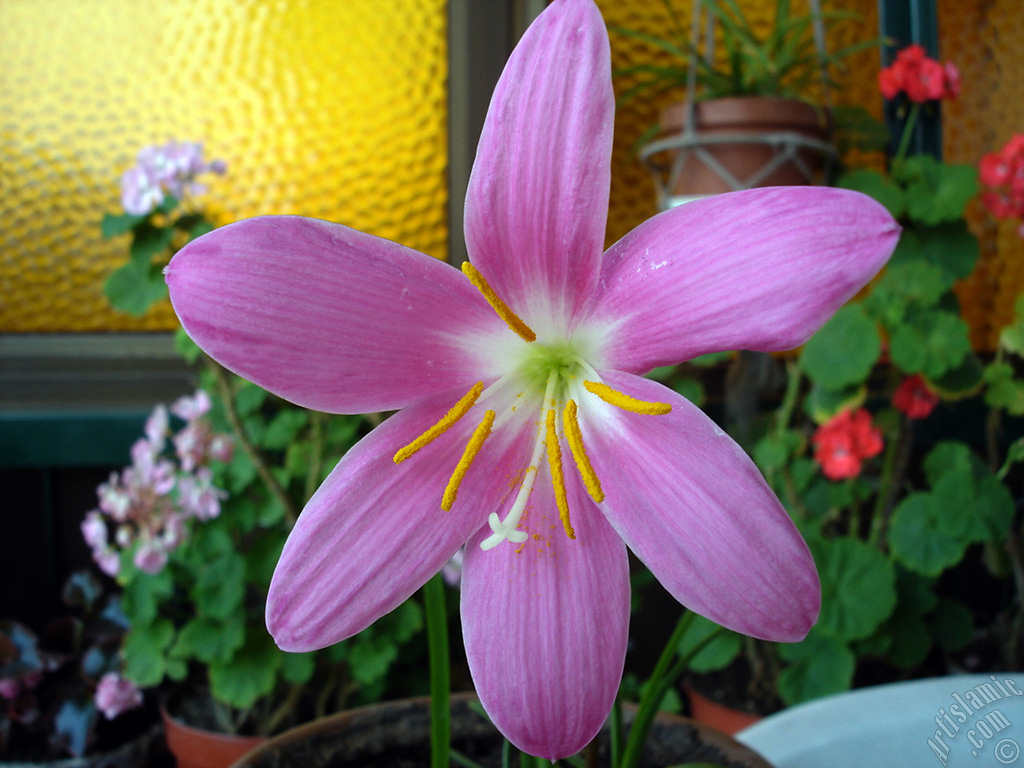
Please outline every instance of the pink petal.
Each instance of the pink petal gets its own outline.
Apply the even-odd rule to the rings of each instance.
[[[522,546],[507,541],[488,551],[481,551],[478,543],[491,531],[487,527],[467,545],[462,587],[463,634],[472,677],[483,706],[499,730],[522,751],[550,759],[560,758],[581,750],[599,730],[611,708],[622,675],[628,631],[629,603],[628,563],[624,545],[579,486],[579,482],[567,474],[569,502],[576,539],[569,541],[560,524],[547,471],[543,469],[521,528],[532,535]]]
[[[423,395],[450,389],[460,382],[478,380],[483,363],[459,344],[459,334],[504,332],[504,326],[467,279],[449,265],[400,245],[321,220],[283,216],[257,218],[222,227],[184,247],[172,260],[166,272],[172,303],[187,332],[205,351],[228,368],[293,402],[318,410],[354,413],[397,409]]]
[[[267,626],[283,650],[304,651],[323,647],[355,634],[404,601],[443,566],[453,554],[485,521],[490,512],[499,511],[512,491],[507,480],[527,463],[530,432],[507,429],[493,433],[472,465],[450,512],[440,508],[443,491],[481,414],[479,405],[440,437],[400,464],[393,463],[393,454],[436,422],[463,392],[452,392],[429,398],[394,415],[356,445],[344,457],[308,503],[287,540],[270,587],[267,605]]]
[[[901,229],[882,206],[865,195],[845,190],[815,187],[761,188],[715,196],[674,208],[640,225],[606,253],[594,317],[614,326],[609,337],[605,363],[610,368],[642,372],[659,365],[672,364],[709,352],[739,349],[778,351],[798,347],[881,269],[894,249]]]
[[[657,383],[624,373],[603,374],[609,385],[639,399],[672,404],[672,413],[659,416],[632,414],[593,400],[581,412],[584,441],[607,498],[599,507],[632,550],[677,600],[692,610],[738,632],[775,641],[800,641],[816,620],[820,606],[820,586],[813,559],[791,519],[745,452],[692,403]]]
[[[514,51],[495,90],[481,137],[467,193],[465,216],[466,237],[470,257],[501,297],[540,333],[553,312],[560,322],[568,323],[593,294],[596,287],[608,208],[614,103],[611,83],[609,38],[599,11],[591,0],[556,0],[532,24]]]

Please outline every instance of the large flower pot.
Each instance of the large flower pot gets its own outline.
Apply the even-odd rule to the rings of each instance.
[[[162,715],[167,746],[176,761],[178,768],[227,768],[248,752],[267,741],[267,737],[259,736],[243,736],[216,732],[190,726],[170,715],[163,708]]]
[[[414,699],[361,708],[325,718],[293,729],[273,738],[235,763],[233,768],[352,768],[370,765],[392,768],[420,768],[429,764],[429,712],[427,699]],[[722,734],[686,719],[674,716],[660,716],[652,729],[641,765],[645,768],[663,768],[689,762],[702,762],[734,768],[772,768],[757,753]],[[471,708],[472,696],[459,694],[452,701],[452,748],[485,768],[498,768],[501,764],[503,740],[487,719]],[[627,711],[625,719],[630,722],[633,713]],[[607,743],[602,743],[602,752],[607,752]]]
[[[668,178],[669,194],[679,197],[698,196],[732,191],[734,187],[722,169],[738,183],[740,188],[806,184],[813,183],[830,153],[827,124],[822,111],[799,100],[755,97],[731,97],[700,102],[695,105],[696,124],[693,136],[685,134],[688,109],[686,104],[678,103],[666,109],[661,118],[661,135],[657,143],[670,148],[649,158],[653,164],[660,156]]]
[[[779,768],[862,768],[866,766],[945,766],[949,768],[976,768],[1024,764],[1024,672],[939,677],[857,689],[785,709],[738,733],[736,738],[766,755]]]

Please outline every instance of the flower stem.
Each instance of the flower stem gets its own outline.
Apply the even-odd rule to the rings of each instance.
[[[802,381],[802,376],[796,359],[786,361],[787,384],[783,400],[776,414],[775,429],[776,436],[781,436],[788,429],[798,398]]]
[[[275,497],[282,506],[289,525],[293,525],[298,516],[298,511],[288,495],[271,472],[259,451],[249,438],[238,414],[227,373],[223,367],[212,361],[208,361],[208,366],[216,380],[219,392],[224,403],[225,413],[232,430],[242,448],[254,466],[258,474],[270,493]]]
[[[892,161],[893,167],[902,162],[906,154],[921,108],[921,104],[914,102],[911,107],[908,115],[897,151]]]
[[[684,611],[659,658],[649,679],[648,687],[641,699],[623,752],[621,762],[617,768],[636,768],[653,719],[667,690],[675,682],[667,674],[678,651],[678,647],[695,616],[691,611]]]
[[[450,768],[450,692],[449,651],[447,629],[447,614],[443,581],[439,573],[429,580],[423,587],[427,630],[430,677],[431,739],[431,768]]]

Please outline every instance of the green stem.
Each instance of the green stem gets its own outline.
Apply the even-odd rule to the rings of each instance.
[[[447,614],[443,581],[439,573],[424,585],[424,595],[429,655],[431,711],[431,768],[450,768],[450,685],[449,652],[447,630]]]
[[[904,472],[905,456],[910,444],[908,419],[902,416],[897,434],[889,440],[883,460],[883,466],[874,509],[872,513],[868,544],[884,551],[889,519]]]
[[[617,695],[611,713],[610,732],[611,766],[618,766],[621,764],[623,747],[622,740],[623,733],[622,712],[622,708],[620,700]]]
[[[775,432],[777,436],[781,436],[789,426],[798,398],[802,381],[802,376],[796,359],[791,359],[786,362],[787,380],[786,389],[783,400],[776,415]]]
[[[315,411],[310,411],[311,422],[310,435],[312,449],[307,473],[305,491],[305,499],[309,500],[320,484],[323,463],[324,443],[324,426],[325,414]]]
[[[226,370],[215,362],[209,360],[208,365],[216,380],[219,393],[224,403],[225,415],[238,442],[254,466],[260,478],[269,491],[283,507],[289,526],[293,525],[298,516],[298,511],[286,492],[271,472],[260,452],[249,438],[236,408],[234,396]]]
[[[911,137],[921,110],[921,103],[913,103],[907,118],[898,148],[892,163],[895,166],[902,162],[908,149]]]
[[[651,725],[665,693],[675,680],[667,678],[667,674],[678,651],[678,647],[695,616],[691,611],[684,611],[659,658],[649,679],[648,687],[640,701],[636,715],[631,726],[619,768],[636,768]]]

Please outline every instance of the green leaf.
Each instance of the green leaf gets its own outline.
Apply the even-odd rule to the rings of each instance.
[[[885,656],[886,660],[896,666],[908,669],[919,665],[925,660],[932,644],[931,637],[926,624],[921,618],[908,613],[904,614],[897,612],[889,619],[884,629],[892,639]]]
[[[315,670],[316,652],[310,653],[284,653],[281,671],[283,679],[290,684],[304,685],[310,681]]]
[[[167,287],[161,274],[138,266],[132,261],[111,273],[104,286],[104,294],[115,309],[137,316],[143,316],[152,305],[167,296]]]
[[[133,626],[147,625],[154,621],[160,611],[161,602],[173,594],[174,586],[171,574],[167,568],[156,574],[149,574],[133,569],[124,569],[119,580],[123,587],[122,608]]]
[[[871,197],[883,205],[895,219],[899,219],[903,214],[906,207],[905,193],[900,187],[878,172],[867,169],[858,169],[841,175],[836,181],[835,186],[860,192]]]
[[[973,166],[944,164],[928,155],[914,155],[893,169],[896,182],[904,184],[906,189],[907,215],[913,221],[928,225],[935,225],[945,222],[952,222],[962,219],[966,205],[977,193],[977,170]]]
[[[710,353],[696,357],[690,360],[689,364],[699,367],[709,368],[728,361],[733,357],[735,353],[731,351]]]
[[[927,227],[912,227],[904,230],[890,264],[900,264],[906,261],[920,261],[940,269],[951,282],[968,277],[973,271],[980,254],[980,246],[976,237],[972,234],[963,220],[959,219],[953,222]]]
[[[706,398],[704,389],[700,382],[691,378],[683,378],[672,382],[671,388],[676,392],[681,395],[694,404],[700,407],[704,404]]]
[[[125,638],[122,652],[125,663],[124,674],[140,687],[150,687],[159,684],[163,679],[166,668],[166,659],[165,654],[174,639],[174,627],[170,620],[161,617],[149,624],[135,625]]]
[[[820,424],[825,422],[843,410],[859,408],[865,402],[867,394],[867,387],[862,384],[843,388],[838,390],[828,390],[817,384],[813,384],[804,400],[804,410],[815,422]]]
[[[933,488],[947,473],[962,477],[963,481],[968,481],[975,473],[979,461],[967,446],[957,441],[945,441],[936,445],[923,460],[922,465],[929,486]]]
[[[223,621],[215,620],[203,617],[195,618],[184,625],[179,633],[176,641],[170,652],[171,656],[186,661],[192,659],[205,663],[230,660],[232,656],[245,642],[245,631],[244,614],[236,611]]]
[[[936,643],[945,650],[952,651],[961,649],[971,641],[974,635],[974,624],[973,617],[969,609],[960,601],[950,598],[942,598],[934,612],[928,619],[929,629]]]
[[[785,430],[780,434],[770,433],[763,438],[754,446],[753,453],[754,460],[764,473],[769,474],[782,469],[789,461],[803,446],[803,440],[800,434],[792,430]]]
[[[267,391],[256,385],[248,382],[243,381],[234,396],[236,408],[240,416],[248,416],[260,410],[270,394]]]
[[[195,586],[192,591],[193,598],[196,602],[197,611],[204,616],[212,619],[227,620],[240,606],[245,594],[246,561],[241,555],[231,552],[211,561],[198,572]]]
[[[890,615],[896,604],[895,572],[893,566],[880,551],[857,539],[817,539],[810,545],[818,567],[822,590],[822,608],[817,627],[820,631],[839,640],[850,641],[866,637]]]
[[[282,450],[295,440],[300,430],[307,424],[309,419],[308,412],[297,408],[286,407],[276,414],[269,424],[262,440],[262,446],[270,450]]]
[[[966,549],[967,541],[947,534],[943,530],[942,518],[946,516],[942,503],[933,503],[930,494],[919,492],[905,497],[894,511],[889,532],[890,551],[893,557],[907,568],[927,576],[936,576],[948,567],[960,561]]]
[[[921,373],[930,380],[935,380],[962,365],[964,358],[972,353],[966,323],[957,315],[944,309],[915,312],[891,332],[890,349],[893,363],[908,373]]]
[[[787,705],[794,705],[819,697],[845,691],[851,687],[856,657],[845,642],[813,629],[806,639],[797,644],[779,645],[780,657],[794,662],[780,672],[778,679],[779,695]]]
[[[384,637],[359,635],[348,641],[350,645],[348,655],[351,674],[354,681],[362,686],[371,684],[383,678],[398,657],[398,646],[391,639]]]
[[[229,660],[213,662],[209,667],[211,693],[215,699],[236,708],[245,709],[251,708],[258,699],[271,693],[276,685],[277,675],[283,664],[284,653],[278,650],[270,636],[262,626],[252,626],[246,628],[246,642]]]
[[[111,238],[128,232],[147,219],[148,215],[120,214],[122,215],[104,214],[101,224],[101,233],[103,238]]]
[[[147,221],[134,229],[133,238],[129,250],[131,261],[141,268],[150,267],[155,256],[166,256],[172,242],[174,231],[172,227],[157,227]]]
[[[1010,414],[1017,416],[1024,415],[1024,382],[1015,378],[1014,368],[1007,362],[994,362],[984,368],[983,377],[987,386],[984,397],[986,404],[993,408],[1004,410]]]
[[[188,335],[183,328],[178,327],[175,331],[174,340],[175,351],[189,364],[193,364],[198,360],[202,353],[200,348]]]
[[[930,387],[945,400],[957,400],[976,395],[983,385],[983,369],[976,355],[968,353],[958,366],[948,371],[940,377],[928,380]]]
[[[917,616],[924,616],[936,607],[938,599],[934,592],[934,580],[926,577],[902,567],[897,567],[896,571],[897,577],[898,607],[896,613],[907,613]]]
[[[689,669],[695,672],[708,672],[725,668],[734,660],[742,649],[743,638],[734,632],[722,629],[719,625],[697,614],[693,619],[678,647],[678,654],[685,655],[715,632],[720,632],[719,636],[712,640],[690,660]]]
[[[808,341],[801,352],[800,361],[801,367],[813,381],[828,390],[839,390],[865,381],[879,356],[881,346],[875,323],[867,317],[861,305],[851,304],[840,309],[832,319]]]
[[[1019,356],[1024,356],[1024,293],[1016,299],[1015,305],[1015,318],[1013,322],[1005,327],[1001,333],[999,342],[1001,346],[1010,352]]]

